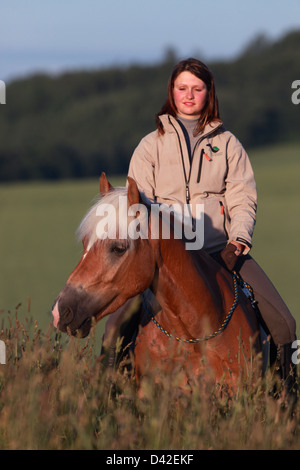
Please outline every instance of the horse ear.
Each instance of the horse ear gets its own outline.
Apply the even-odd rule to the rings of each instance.
[[[140,196],[138,188],[136,183],[134,179],[130,177],[127,177],[128,185],[128,200],[129,206],[133,205],[134,204],[138,204],[140,201]]]
[[[101,196],[103,196],[109,191],[113,189],[113,187],[109,182],[107,178],[105,173],[103,171],[102,173],[99,181],[100,185],[100,192]]]

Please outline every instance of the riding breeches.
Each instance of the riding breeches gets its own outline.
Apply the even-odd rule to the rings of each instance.
[[[235,269],[248,284],[252,287],[257,304],[262,318],[273,340],[276,345],[283,345],[293,342],[296,338],[296,322],[285,303],[268,277],[262,269],[249,254],[244,256],[239,257]],[[217,260],[221,262],[219,253],[211,255]]]

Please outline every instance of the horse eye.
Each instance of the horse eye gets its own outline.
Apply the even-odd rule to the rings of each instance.
[[[113,245],[111,250],[113,250],[111,251],[117,255],[121,256],[122,255],[127,251],[128,247],[127,245]]]

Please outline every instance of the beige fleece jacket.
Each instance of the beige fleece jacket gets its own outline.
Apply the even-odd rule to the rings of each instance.
[[[224,129],[222,122],[214,122],[206,126],[204,132],[200,134],[193,153],[191,164],[184,135],[181,128],[176,119],[168,115],[160,116],[165,132],[163,136],[156,130],[142,139],[132,156],[128,174],[136,181],[140,191],[150,200],[171,205],[175,203],[186,204],[191,204],[193,217],[196,215],[195,204],[204,204],[204,249],[211,253],[223,249],[228,242],[235,240],[245,245],[244,255],[251,249],[252,238],[256,217],[257,199],[256,186],[253,171],[247,154],[241,144],[232,133]]]

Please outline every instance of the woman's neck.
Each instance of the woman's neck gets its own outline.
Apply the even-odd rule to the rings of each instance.
[[[177,115],[177,120],[179,123],[183,131],[186,141],[190,158],[191,159],[195,145],[199,137],[199,135],[194,135],[194,133],[198,120],[198,118],[188,119],[190,118],[185,118],[181,116]]]

